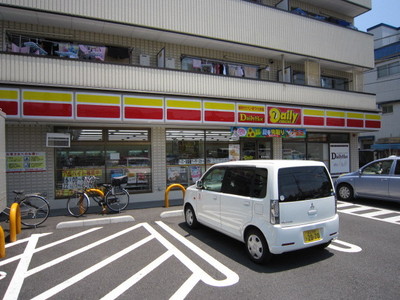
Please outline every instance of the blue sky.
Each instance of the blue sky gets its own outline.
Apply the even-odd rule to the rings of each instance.
[[[366,31],[367,29],[376,25],[382,23],[396,27],[400,27],[400,0],[372,0],[372,10],[360,16],[355,18],[355,25],[358,29],[362,31]]]

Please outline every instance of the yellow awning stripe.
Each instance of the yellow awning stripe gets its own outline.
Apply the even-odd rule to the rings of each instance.
[[[204,102],[204,107],[205,109],[216,110],[225,110],[234,111],[235,107],[234,103],[227,103],[209,102]]]
[[[49,101],[68,102],[72,102],[72,93],[65,93],[38,91],[23,91],[23,100],[40,101]]]
[[[121,97],[116,95],[109,95],[91,94],[77,94],[77,102],[82,103],[86,103],[105,104],[119,104],[121,103],[120,98],[121,100]]]
[[[324,110],[318,110],[308,109],[304,109],[303,111],[304,115],[311,116],[324,116],[325,114]]]
[[[329,117],[339,117],[344,118],[345,116],[345,112],[333,111],[326,111],[326,116]]]
[[[0,99],[3,100],[18,100],[18,91],[14,90],[1,90],[0,88]]]
[[[186,108],[197,109],[201,109],[201,102],[199,101],[193,101],[175,100],[167,100],[167,107],[170,108]]]
[[[375,114],[366,114],[365,117],[367,120],[381,120],[381,115]]]
[[[347,113],[347,118],[358,119],[364,119],[364,114],[362,113]]]
[[[158,107],[162,107],[163,105],[163,100],[161,99],[143,98],[125,97],[124,100],[124,104],[127,105],[145,106]]]

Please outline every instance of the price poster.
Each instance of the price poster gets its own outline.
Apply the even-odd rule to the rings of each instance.
[[[46,157],[45,152],[6,152],[6,172],[27,172],[46,171]]]

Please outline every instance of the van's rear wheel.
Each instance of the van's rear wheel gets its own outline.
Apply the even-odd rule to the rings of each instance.
[[[272,256],[269,250],[268,245],[264,236],[258,229],[253,228],[248,231],[245,238],[246,248],[247,252],[249,256],[252,261],[259,264],[264,263],[270,260]]]
[[[194,210],[192,206],[188,204],[185,208],[185,220],[188,227],[193,229],[198,227],[199,225],[198,221],[197,220]]]

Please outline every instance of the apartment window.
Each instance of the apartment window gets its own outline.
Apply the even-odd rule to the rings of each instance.
[[[347,79],[342,78],[332,77],[321,76],[321,87],[330,89],[341,90],[348,90],[348,83]]]
[[[183,56],[181,62],[182,66],[182,70],[203,73],[222,75],[237,77],[241,77],[259,79],[259,66],[247,64],[242,64],[233,62],[211,59]]]
[[[393,105],[383,105],[381,106],[382,110],[382,113],[385,114],[393,113]]]
[[[377,67],[377,74],[378,78],[380,78],[393,75],[398,74],[400,73],[400,61],[399,61],[392,63]]]
[[[9,52],[33,55],[49,56],[72,59],[89,60],[99,62],[109,62],[124,63],[128,64],[130,61],[130,57],[131,49],[124,47],[120,47],[101,45],[93,45],[81,42],[75,41],[62,40],[54,38],[17,34],[7,32],[7,51]]]

